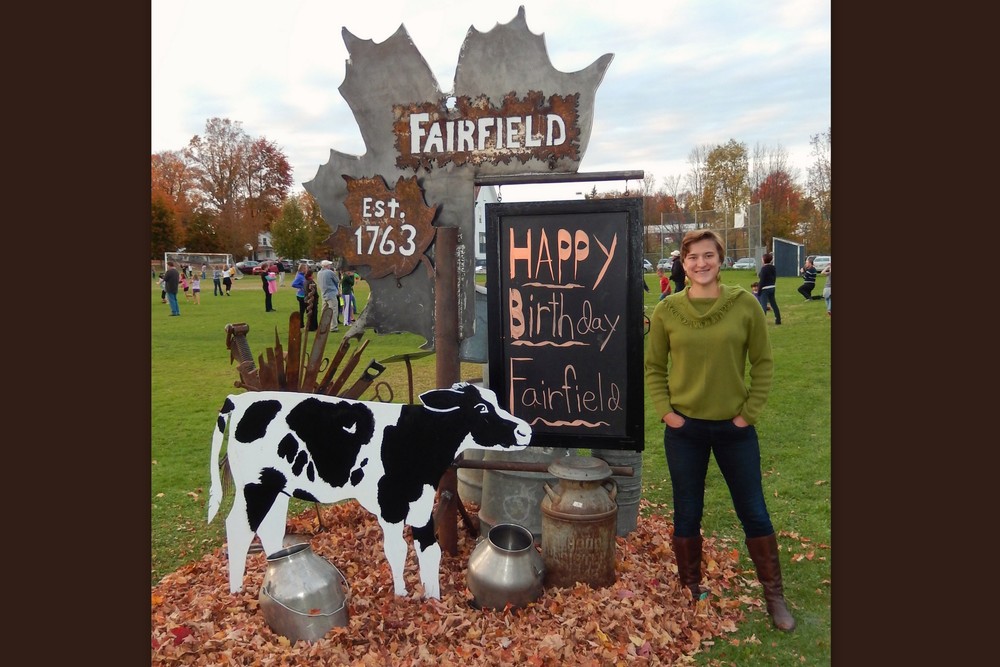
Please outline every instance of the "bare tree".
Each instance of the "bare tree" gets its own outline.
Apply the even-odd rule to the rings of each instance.
[[[813,164],[808,168],[807,190],[808,194],[813,200],[816,208],[827,223],[832,219],[832,190],[831,127],[826,132],[812,136],[810,141],[812,148]]]
[[[706,144],[695,148],[688,155],[690,170],[686,176],[686,181],[690,194],[687,203],[689,207],[694,209],[705,208],[704,204],[706,181],[706,164],[708,156],[713,147]]]
[[[677,175],[672,175],[665,177],[662,181],[662,189],[664,193],[676,200],[680,194],[681,176]]]

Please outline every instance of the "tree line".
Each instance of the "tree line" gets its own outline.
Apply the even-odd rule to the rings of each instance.
[[[724,230],[733,230],[738,215],[758,207],[760,212],[760,245],[771,248],[775,237],[802,243],[811,254],[830,254],[832,244],[831,133],[829,129],[810,137],[812,160],[804,177],[788,164],[787,152],[779,146],[771,148],[759,145],[748,151],[746,144],[731,139],[724,145],[705,145],[693,148],[688,157],[689,170],[685,175],[664,177],[658,189],[654,174],[646,173],[643,181],[635,191],[597,193],[596,186],[586,198],[642,197],[644,204],[644,223],[648,229],[656,225],[660,234],[646,233],[644,250],[648,255],[678,247],[684,231],[694,225]],[[663,246],[663,239],[669,239],[670,247]]]
[[[290,194],[293,179],[288,159],[272,140],[247,136],[239,122],[214,117],[207,121],[204,134],[194,136],[184,149],[152,154],[151,259],[162,258],[163,252],[185,247],[202,252],[229,252],[235,257],[245,256],[247,244],[256,247],[258,232],[269,231],[275,251],[283,257],[330,257],[331,249],[324,244],[331,231],[312,196],[305,192]],[[684,229],[692,224],[728,229],[734,227],[737,214],[759,204],[761,224],[760,244],[770,247],[774,236],[804,244],[810,253],[831,254],[831,129],[810,137],[812,160],[804,176],[789,166],[785,149],[757,145],[751,150],[733,138],[723,145],[696,146],[688,156],[689,171],[684,175],[665,177],[657,189],[655,176],[648,172],[637,191],[597,193],[596,185],[586,198],[644,197],[644,225],[659,226],[660,234],[645,234],[646,253],[662,252],[665,236],[676,247]]]
[[[258,247],[258,232],[269,231],[275,252],[284,257],[329,257],[330,249],[323,245],[331,230],[322,218],[318,205],[308,193],[290,194],[293,181],[292,170],[286,156],[272,140],[247,136],[240,122],[213,117],[207,121],[204,134],[194,136],[184,149],[153,154],[151,160],[151,259],[162,258],[164,252],[183,247],[200,252],[230,253],[235,257],[247,256],[246,245]]]

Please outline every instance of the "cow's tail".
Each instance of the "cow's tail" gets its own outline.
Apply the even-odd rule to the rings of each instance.
[[[220,507],[225,492],[225,488],[231,485],[231,470],[228,464],[228,451],[225,458],[220,462],[219,459],[227,426],[234,407],[231,397],[227,397],[222,408],[219,413],[213,434],[210,464],[210,472],[211,482],[208,506],[208,523],[213,520]],[[223,470],[225,475],[225,483],[222,478]]]

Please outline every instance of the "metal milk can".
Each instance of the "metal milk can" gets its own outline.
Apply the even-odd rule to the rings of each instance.
[[[293,642],[301,639],[311,642],[321,639],[335,626],[348,626],[347,600],[349,592],[346,580],[337,568],[324,558],[314,553],[308,543],[299,543],[276,552],[267,558],[267,565],[258,597],[261,611],[269,628]]]
[[[571,456],[550,464],[548,471],[559,480],[554,490],[546,483],[545,488],[546,497],[541,501],[542,521],[542,554],[545,567],[545,586],[571,587],[577,582],[587,583],[593,587],[607,586],[615,581],[615,563],[617,508],[615,500],[617,488],[609,465],[601,459],[584,456]]]
[[[467,585],[474,597],[472,604],[475,608],[502,610],[509,604],[513,607],[523,607],[539,598],[543,592],[544,566],[541,556],[536,549],[531,531],[517,524],[498,524],[490,529],[486,537],[477,544],[469,558],[467,577]]]

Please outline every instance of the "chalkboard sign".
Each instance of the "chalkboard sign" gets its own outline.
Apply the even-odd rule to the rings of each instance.
[[[617,199],[493,204],[486,205],[487,238],[489,386],[496,392],[501,405],[533,426],[531,446],[596,448],[641,451],[644,447],[642,275],[642,198]]]

